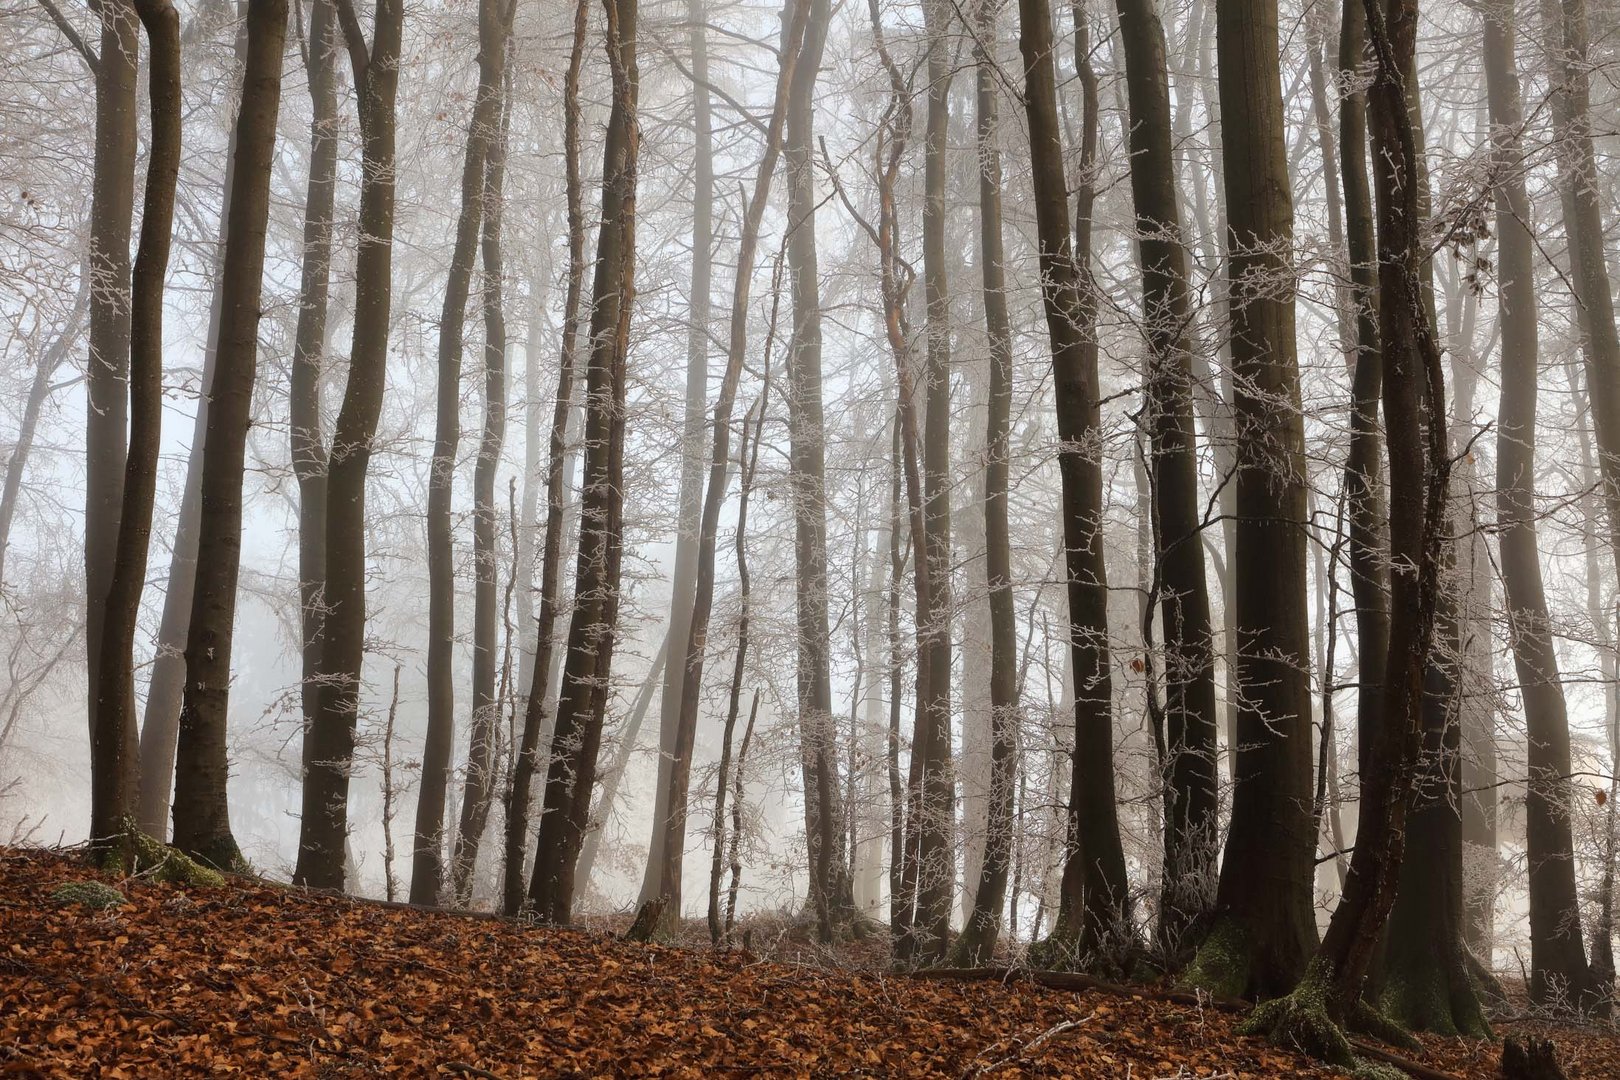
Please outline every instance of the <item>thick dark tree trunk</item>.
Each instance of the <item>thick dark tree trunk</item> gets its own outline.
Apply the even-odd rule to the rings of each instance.
[[[1366,94],[1360,87],[1361,70],[1366,60],[1366,0],[1344,0],[1338,60],[1341,81],[1353,89],[1340,100],[1342,172],[1345,192],[1347,248],[1355,324],[1355,363],[1352,381],[1351,444],[1345,467],[1344,488],[1348,520],[1349,557],[1358,649],[1357,745],[1363,751],[1374,741],[1384,687],[1390,616],[1384,541],[1385,518],[1381,436],[1378,419],[1383,367],[1380,347],[1375,230],[1367,151]]]
[[[1087,16],[1081,3],[1074,7],[1084,104],[1080,187],[1074,233],[1071,237],[1064,162],[1056,99],[1051,10],[1047,0],[1020,0],[1020,48],[1026,67],[1026,101],[1043,301],[1052,352],[1057,411],[1069,624],[1068,635],[1075,693],[1075,735],[1062,899],[1054,935],[1061,948],[1086,961],[1099,952],[1115,953],[1131,934],[1128,884],[1116,810],[1113,757],[1112,687],[1107,617],[1108,593],[1102,534],[1102,473],[1098,442],[1099,385],[1096,332],[1097,291],[1089,270],[1091,224],[1098,117],[1097,81],[1089,61]]]
[[[990,353],[990,373],[985,450],[985,571],[989,597],[991,650],[990,681],[990,765],[983,831],[983,856],[976,880],[970,880],[972,907],[954,955],[965,966],[987,963],[995,951],[1005,905],[1013,838],[1013,802],[1020,717],[1017,682],[1018,664],[1008,514],[1008,498],[1013,357],[1007,298],[1002,218],[1002,167],[997,143],[999,86],[996,81],[993,54],[997,25],[995,0],[979,0],[974,20],[981,268],[983,300]]]
[[[1344,892],[1300,991],[1259,1011],[1253,1023],[1280,1040],[1305,1041],[1305,1048],[1347,1065],[1350,1049],[1335,1027],[1356,1018],[1367,973],[1377,952],[1403,860],[1409,804],[1424,745],[1423,694],[1438,618],[1449,477],[1444,375],[1439,345],[1425,294],[1424,175],[1405,87],[1416,47],[1417,9],[1413,0],[1366,0],[1376,66],[1369,101],[1378,206],[1380,333],[1385,363],[1383,397],[1390,458],[1390,560],[1417,572],[1391,575],[1391,628],[1383,713],[1376,737],[1363,751],[1365,765],[1356,844]],[[1444,716],[1433,727],[1441,733],[1450,725]],[[1453,926],[1452,939],[1460,945],[1460,928]],[[1434,706],[1449,712],[1448,700]]]
[[[213,292],[204,358],[185,479],[172,545],[165,592],[140,735],[140,772],[142,780],[136,818],[143,832],[158,838],[168,837],[181,704],[186,676],[184,653],[194,599],[203,465],[209,402],[218,347],[223,298],[222,274],[230,201],[235,182],[235,129],[228,144],[215,254]],[[246,62],[246,22],[244,18],[235,37],[235,61],[238,67]]]
[[[1187,934],[1207,913],[1213,901],[1218,849],[1218,752],[1211,615],[1204,567],[1193,400],[1191,283],[1176,188],[1164,30],[1154,0],[1118,0],[1130,109],[1131,172],[1143,282],[1143,310],[1150,350],[1145,424],[1152,438],[1151,483],[1154,501],[1154,587],[1159,593],[1164,642],[1166,756],[1163,884],[1157,938],[1162,953],[1174,957],[1191,944]]]
[[[556,924],[571,920],[577,858],[589,821],[615,640],[622,536],[625,367],[634,288],[636,183],[639,135],[636,117],[639,78],[636,57],[637,0],[604,0],[607,25],[606,50],[613,77],[613,105],[605,143],[601,219],[593,294],[586,396],[586,462],[574,607],[543,799],[543,810],[528,898],[540,919]]]
[[[221,284],[220,332],[204,451],[195,589],[185,654],[187,675],[180,716],[174,809],[174,845],[219,868],[234,869],[243,862],[229,823],[227,735],[232,648],[241,549],[244,467],[257,363],[262,280],[269,211],[271,169],[278,118],[288,13],[287,0],[249,0],[247,11],[247,53],[234,144],[236,160]]]
[[[532,784],[538,765],[550,691],[553,645],[558,611],[565,512],[565,471],[568,418],[570,413],[578,347],[579,313],[585,270],[584,248],[585,230],[579,160],[579,83],[588,18],[588,0],[577,0],[569,66],[564,81],[564,139],[569,257],[563,316],[561,355],[547,458],[547,513],[542,550],[540,602],[532,675],[506,810],[503,880],[503,908],[508,915],[517,915],[525,900],[524,867]]]
[[[362,157],[354,328],[348,381],[332,439],[327,482],[325,617],[319,671],[319,709],[307,729],[299,856],[293,880],[302,886],[337,889],[344,888],[350,771],[353,760],[365,646],[366,478],[384,393],[392,295],[391,278],[395,193],[395,111],[403,20],[402,0],[377,0],[369,51],[352,0],[336,0],[338,17],[354,71],[360,121]]]
[[[122,730],[104,728],[100,720],[104,628],[119,536],[126,458],[127,390],[131,344],[131,267],[129,254],[133,214],[136,117],[136,73],[140,32],[132,0],[108,0],[97,7],[101,25],[100,59],[96,71],[96,129],[87,274],[91,290],[87,392],[85,530],[86,632],[91,773],[90,837],[94,841],[109,839],[119,830],[121,817],[136,807],[138,757],[133,723]]]
[[[1222,161],[1226,201],[1233,396],[1237,453],[1234,569],[1238,707],[1232,816],[1217,894],[1217,920],[1195,963],[1195,978],[1210,990],[1231,995],[1268,996],[1288,991],[1303,973],[1316,938],[1312,893],[1316,836],[1312,816],[1312,754],[1306,573],[1306,480],[1294,313],[1293,222],[1278,55],[1278,7],[1275,0],[1219,0],[1216,6],[1220,109],[1224,118]]]

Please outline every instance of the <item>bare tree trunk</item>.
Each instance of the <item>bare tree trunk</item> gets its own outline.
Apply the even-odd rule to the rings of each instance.
[[[479,0],[479,77],[467,136],[461,184],[461,204],[440,323],[435,444],[430,473],[428,519],[429,612],[428,657],[428,723],[418,798],[412,866],[411,902],[437,905],[444,882],[445,808],[455,730],[454,656],[455,640],[455,596],[452,506],[454,471],[461,432],[460,401],[466,312],[477,257],[487,189],[486,164],[501,125],[501,97],[505,58],[504,11],[501,0]],[[474,666],[475,726],[481,701],[477,700],[485,669]],[[452,882],[452,896],[459,891],[460,878]]]
[[[1075,234],[1071,236],[1056,98],[1051,13],[1047,0],[1020,0],[1021,50],[1026,66],[1026,107],[1039,244],[1043,302],[1052,349],[1060,450],[1066,581],[1068,590],[1070,659],[1074,673],[1075,737],[1062,901],[1052,936],[1082,959],[1115,952],[1129,937],[1129,893],[1114,796],[1112,694],[1107,617],[1107,584],[1102,537],[1102,476],[1097,443],[1099,396],[1095,327],[1097,292],[1089,268],[1098,113],[1097,81],[1089,62],[1089,26],[1083,3],[1075,4],[1076,54],[1082,58],[1081,81],[1085,104]]]
[[[469,903],[471,882],[496,785],[495,764],[499,734],[500,701],[497,695],[498,552],[495,483],[505,438],[507,401],[507,337],[503,296],[504,261],[501,240],[509,79],[505,68],[514,2],[493,13],[499,19],[494,40],[481,46],[481,52],[498,52],[501,58],[494,63],[495,117],[485,155],[482,202],[483,277],[480,297],[485,327],[484,362],[485,415],[474,475],[474,540],[475,596],[472,693],[473,697],[468,762],[452,866],[453,894],[459,907]]]
[[[705,0],[688,0],[688,12],[694,132],[691,280],[688,302],[688,336],[681,479],[669,622],[669,649],[678,662],[666,664],[660,707],[660,754],[649,852],[639,903],[657,898],[668,858],[665,846],[671,771],[674,767],[684,674],[683,658],[687,656],[698,551],[698,537],[703,497],[705,416],[708,390],[713,252],[714,166]]]
[[[1368,94],[1379,212],[1378,243],[1381,339],[1385,363],[1383,398],[1390,458],[1390,558],[1394,565],[1413,567],[1417,572],[1391,575],[1391,630],[1383,715],[1375,740],[1362,751],[1372,772],[1363,774],[1359,825],[1345,890],[1300,992],[1256,1015],[1257,1023],[1276,1037],[1313,1039],[1308,1049],[1348,1064],[1349,1048],[1308,1019],[1302,1032],[1293,1008],[1323,1009],[1330,1023],[1344,1024],[1356,1009],[1391,906],[1405,848],[1407,813],[1424,746],[1423,691],[1438,619],[1450,464],[1447,448],[1444,374],[1437,336],[1425,297],[1422,168],[1405,86],[1416,46],[1417,9],[1412,0],[1366,0],[1377,73]]]
[[[87,382],[85,540],[87,674],[91,748],[91,840],[106,840],[118,831],[120,818],[135,807],[138,792],[137,759],[133,723],[125,730],[107,730],[100,721],[103,640],[120,527],[126,459],[127,391],[131,345],[131,268],[129,254],[133,212],[136,117],[136,74],[139,45],[137,19],[132,0],[108,0],[97,7],[101,25],[100,57],[96,70],[96,128],[88,268],[91,296]]]
[[[181,707],[174,814],[175,845],[212,865],[233,870],[243,863],[229,823],[227,739],[232,648],[240,561],[245,457],[257,363],[263,269],[270,200],[270,182],[280,98],[288,8],[287,0],[249,0],[247,18],[248,43],[235,141],[236,165],[222,274],[220,333],[204,453],[194,599],[186,646],[187,679]]]
[[[1235,549],[1230,553],[1236,582],[1235,616],[1238,708],[1232,815],[1216,900],[1221,913],[1195,963],[1196,978],[1213,992],[1262,996],[1285,992],[1303,973],[1316,939],[1312,892],[1316,838],[1312,816],[1312,754],[1306,571],[1306,482],[1298,365],[1295,350],[1294,280],[1291,259],[1293,216],[1284,142],[1285,130],[1278,58],[1278,7],[1274,1],[1219,0],[1216,7],[1220,108],[1224,118],[1222,161],[1226,199],[1233,398],[1237,447]]]
[[[984,801],[983,854],[972,888],[972,908],[954,954],[967,967],[987,962],[997,946],[1009,875],[1014,826],[1013,805],[1017,736],[1021,721],[1017,683],[1018,662],[1008,516],[1008,496],[1013,362],[1002,223],[1002,164],[995,140],[999,124],[993,50],[996,39],[996,0],[981,0],[974,13],[981,273],[990,363],[984,475],[985,567],[989,598],[991,648],[989,780]]]
[[[161,439],[164,291],[173,233],[175,197],[181,154],[181,62],[178,12],[168,0],[134,0],[149,43],[149,96],[152,130],[138,248],[133,268],[128,376],[130,428],[115,554],[105,602],[92,754],[93,774],[119,776],[122,789],[115,801],[120,821],[136,808],[139,781],[133,651],[141,598],[144,590]],[[100,842],[108,833],[92,828],[92,842]]]
[[[1163,884],[1157,937],[1162,951],[1171,957],[1193,945],[1188,936],[1212,908],[1218,849],[1218,751],[1211,613],[1204,568],[1194,412],[1191,325],[1194,316],[1187,256],[1176,189],[1164,30],[1153,0],[1118,0],[1130,105],[1131,171],[1143,281],[1143,308],[1150,353],[1145,425],[1152,439],[1151,476],[1155,518],[1153,591],[1158,592],[1164,636],[1166,780]]]
[[[831,800],[821,796],[836,790],[835,737],[830,675],[830,637],[827,592],[827,508],[823,406],[821,305],[816,230],[817,196],[813,165],[816,88],[831,15],[831,0],[795,0],[809,9],[808,23],[789,101],[784,147],[787,171],[789,237],[787,251],[793,301],[793,331],[788,359],[787,405],[790,434],[790,477],[793,491],[798,649],[797,687],[807,838],[811,867],[811,906],[824,904],[843,914],[854,905],[850,880],[833,841],[840,829]]]
[[[713,416],[713,444],[700,528],[697,572],[678,722],[669,790],[665,793],[664,857],[658,895],[664,900],[664,928],[674,926],[680,918],[686,822],[690,777],[715,580],[715,561],[719,520],[728,484],[731,415],[748,347],[749,302],[758,236],[782,145],[782,136],[793,77],[802,56],[801,48],[810,5],[791,1],[783,17],[786,27],[772,116],[764,136],[764,148],[742,225],[736,265],[727,360]],[[831,928],[824,903],[818,905],[823,940],[830,940]],[[824,874],[832,849],[821,848],[817,871]],[[831,808],[830,790],[824,783],[818,790],[824,808]]]
[[[201,487],[208,409],[218,348],[222,305],[222,271],[230,202],[235,183],[235,132],[233,128],[228,145],[215,255],[213,292],[202,370],[184,486],[172,546],[163,605],[140,734],[140,771],[142,780],[136,820],[144,833],[161,838],[169,834],[180,711],[186,677],[184,652],[195,595],[195,580],[201,509]],[[247,43],[245,17],[235,36],[235,62],[239,66],[245,63]]]
[[[1590,34],[1586,0],[1543,0],[1543,14],[1554,60],[1551,77],[1559,181],[1588,390],[1612,554],[1620,569],[1620,342],[1604,245],[1604,218],[1591,117],[1589,60]],[[1584,953],[1575,883],[1570,817],[1572,809],[1568,731],[1547,730],[1539,747],[1532,736],[1531,783],[1527,814],[1541,843],[1530,840],[1531,873],[1540,872],[1541,890],[1532,885],[1532,999],[1541,1003],[1560,992],[1581,1007],[1597,1005],[1595,984]],[[1544,964],[1535,957],[1539,937]]]
[[[543,811],[528,899],[542,920],[557,924],[570,922],[578,853],[588,827],[615,639],[622,535],[625,368],[634,287],[636,184],[639,135],[636,118],[639,75],[636,60],[637,0],[604,0],[607,20],[607,53],[613,77],[613,103],[604,152],[603,190],[587,371],[586,465],[574,608],[543,800]]]
[[[392,295],[391,278],[395,193],[395,111],[403,22],[402,0],[377,0],[369,51],[352,0],[336,0],[338,18],[354,71],[362,142],[362,164],[354,326],[348,382],[332,439],[327,480],[325,621],[319,671],[319,709],[307,729],[299,857],[293,878],[298,885],[343,889],[349,784],[358,719],[360,685],[365,649],[365,507],[366,477],[383,399]]]
[[[579,83],[588,18],[588,0],[577,0],[570,60],[564,83],[565,159],[569,257],[563,316],[561,358],[548,448],[547,475],[547,513],[542,552],[541,593],[532,676],[506,813],[503,888],[503,908],[508,915],[517,914],[525,899],[523,875],[533,777],[537,769],[543,730],[546,723],[559,595],[565,512],[565,466],[567,459],[567,433],[576,368],[581,299],[585,272],[585,228],[579,159],[580,125]]]
[[[304,213],[304,253],[289,391],[290,454],[299,490],[299,585],[301,656],[301,701],[305,751],[314,745],[306,736],[319,707],[319,675],[326,610],[326,542],[328,449],[325,442],[321,384],[326,354],[338,148],[337,79],[335,52],[339,39],[334,0],[312,0],[307,65],[312,108],[310,166]],[[306,752],[302,765],[307,773],[310,762]]]

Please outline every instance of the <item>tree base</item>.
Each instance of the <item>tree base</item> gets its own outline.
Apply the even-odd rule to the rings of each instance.
[[[225,884],[224,876],[219,871],[203,865],[180,851],[163,843],[140,830],[132,817],[125,817],[122,822],[119,833],[91,853],[93,860],[100,869],[126,876],[144,876],[156,881],[192,887],[219,887]]]
[[[1345,1031],[1333,1018],[1329,1009],[1326,983],[1314,966],[1292,993],[1258,1005],[1238,1029],[1240,1034],[1264,1037],[1277,1046],[1294,1050],[1348,1071],[1359,1080],[1406,1080],[1407,1073],[1392,1066],[1370,1061],[1357,1056]],[[1362,1002],[1354,1009],[1348,1027],[1405,1047],[1415,1046],[1412,1037]]]
[[[1183,971],[1178,985],[1183,989],[1203,992],[1217,998],[1235,999],[1244,997],[1248,989],[1250,970],[1248,943],[1243,931],[1231,919],[1222,919],[1215,924]]]

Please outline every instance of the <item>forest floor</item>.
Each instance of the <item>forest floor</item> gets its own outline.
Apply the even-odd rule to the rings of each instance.
[[[0,848],[0,1077],[157,1077],[232,1074],[253,1077],[443,1076],[452,1077],[744,1076],[1242,1078],[1337,1076],[1299,1056],[1235,1034],[1236,1016],[1140,994],[1054,991],[1019,982],[940,982],[818,963],[767,960],[746,952],[634,944],[601,932],[546,930],[506,920],[410,910],[246,881],[205,889],[103,877],[127,902],[100,910],[52,896],[65,883],[98,879],[68,853]],[[1610,1031],[1535,1027],[1554,1036],[1573,1080],[1620,1077],[1620,1040]],[[1472,1080],[1496,1076],[1499,1047],[1487,1041],[1428,1039],[1421,1060],[1432,1068]]]

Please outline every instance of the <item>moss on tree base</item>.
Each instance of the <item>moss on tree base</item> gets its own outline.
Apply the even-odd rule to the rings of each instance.
[[[1225,917],[1216,922],[1181,975],[1179,984],[1183,989],[1203,992],[1217,998],[1239,998],[1245,996],[1249,983],[1250,963],[1247,937],[1235,921]]]
[[[93,859],[101,869],[126,876],[142,875],[157,881],[192,887],[219,887],[225,884],[224,876],[219,871],[203,865],[175,848],[167,845],[140,830],[132,818],[123,819],[119,834],[94,850]]]
[[[1333,1019],[1328,1006],[1328,987],[1317,963],[1313,961],[1305,976],[1292,993],[1257,1006],[1239,1028],[1240,1033],[1264,1037],[1279,1047],[1295,1050],[1348,1071],[1361,1080],[1406,1080],[1406,1073],[1391,1066],[1369,1061],[1356,1055],[1345,1030]],[[1363,1002],[1356,1005],[1349,1027],[1408,1048],[1414,1044],[1409,1034]]]

